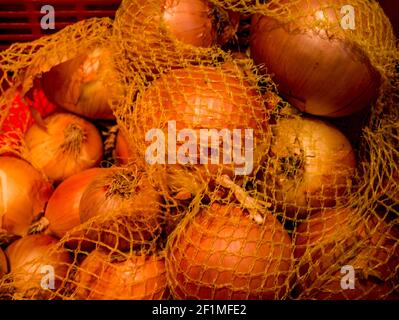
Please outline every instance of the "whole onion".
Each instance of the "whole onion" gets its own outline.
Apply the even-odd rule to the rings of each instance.
[[[285,6],[285,13],[278,18],[258,14],[254,15],[251,26],[251,55],[257,64],[262,64],[267,68],[267,72],[274,75],[274,79],[279,86],[279,90],[286,100],[304,112],[327,117],[339,117],[352,114],[368,106],[377,98],[381,79],[377,70],[373,67],[369,58],[371,54],[376,55],[395,49],[394,38],[389,22],[378,5],[359,0],[350,3],[355,8],[355,30],[341,28],[341,19],[345,19],[340,9],[349,4],[344,0],[307,0],[291,1],[287,0],[281,3]],[[372,61],[384,65],[383,57],[379,60]],[[367,52],[359,44],[367,47]],[[271,5],[268,12],[273,12]]]
[[[8,267],[7,260],[6,256],[1,248],[0,249],[0,280],[8,271]]]
[[[239,17],[237,13],[223,10],[214,6],[209,2],[205,0],[165,0],[159,1],[149,0],[141,0],[137,1],[124,1],[117,12],[115,20],[115,24],[125,37],[137,38],[139,40],[137,32],[145,26],[145,42],[149,45],[148,48],[155,44],[161,45],[160,41],[180,41],[185,44],[200,47],[209,47],[217,43],[223,44],[229,40],[235,33],[238,27]]]
[[[353,209],[341,208],[343,209],[327,209],[310,216],[306,221],[299,225],[296,231],[294,256],[297,261],[298,275],[297,283],[302,297],[330,299],[365,299],[374,297],[383,298],[393,291],[392,279],[399,261],[399,249],[396,245],[397,233],[393,228],[380,218],[375,215],[363,217]],[[341,268],[346,265],[351,265],[355,271],[355,290],[350,293],[340,287],[340,280],[344,275],[339,276]]]
[[[284,297],[287,292],[292,257],[291,240],[281,224],[272,216],[268,212],[265,223],[261,225],[252,222],[241,208],[233,204],[225,205],[214,203],[211,207],[202,209],[198,214],[185,220],[168,240],[166,264],[169,284],[174,298],[183,299],[274,299]]]
[[[153,186],[145,174],[135,170],[126,168],[108,168],[93,179],[84,192],[81,198],[79,208],[81,222],[86,223],[87,237],[92,240],[120,250],[126,250],[135,246],[147,243],[157,237],[160,231],[160,223],[161,213],[160,209],[161,199],[159,194]]]
[[[112,53],[109,49],[102,47],[98,47],[92,50],[87,49],[82,51],[74,58],[61,63],[55,66],[46,73],[42,74],[42,86],[45,93],[49,100],[59,106],[69,111],[85,117],[96,119],[113,119],[114,116],[109,104],[115,85],[110,88],[110,84],[115,83],[116,79],[115,75],[116,73],[113,62]]]
[[[84,119],[74,115],[65,113],[57,113],[44,119],[45,129],[35,123],[28,131],[25,136],[25,140],[28,150],[29,158],[33,165],[41,169],[49,179],[54,181],[59,182],[81,171],[97,166],[103,158],[103,147],[101,137],[97,128],[92,124]]]
[[[145,136],[153,130],[160,129],[164,134],[166,143],[169,138],[169,133],[175,130],[168,128],[176,125],[176,139],[183,129],[188,129],[195,132],[195,144],[190,147],[197,155],[189,155],[190,159],[182,160],[187,154],[181,154],[188,149],[180,148],[184,145],[183,141],[176,141],[176,164],[170,163],[168,156],[169,146],[165,145],[165,155],[164,159],[166,166],[161,163],[160,172],[166,172],[168,186],[172,194],[186,192],[191,195],[197,194],[203,183],[207,184],[212,176],[223,173],[233,176],[240,170],[247,175],[251,174],[257,170],[262,155],[269,146],[270,134],[268,124],[268,116],[260,95],[252,84],[247,81],[242,72],[236,65],[228,68],[200,67],[193,66],[183,69],[175,70],[163,75],[149,86],[137,99],[132,121],[136,133],[132,140],[143,159],[154,154],[149,151],[154,140],[150,140]],[[234,130],[238,130],[240,135],[237,140],[242,144],[237,146],[242,155],[247,152],[253,156],[252,162],[238,164],[234,159],[229,163],[225,162],[225,157],[232,148],[231,141],[233,137]],[[226,149],[220,138],[210,132],[211,137],[217,139],[219,150],[211,145],[211,140],[208,136],[208,145],[200,142],[201,130],[216,130],[220,133],[224,129],[230,133],[229,144]],[[246,134],[245,129],[253,130],[253,147],[250,148],[245,138]],[[216,154],[217,164],[211,163],[209,158],[211,154]],[[201,163],[200,154],[206,155],[207,161]],[[188,142],[186,137],[184,141],[186,148]],[[160,163],[156,162],[150,164],[154,166]]]
[[[55,190],[48,202],[45,212],[45,217],[48,221],[50,232],[59,238],[62,238],[73,229],[81,224],[79,208],[81,199],[84,192],[93,180],[106,169],[96,168],[92,168],[73,175],[62,182]],[[77,231],[67,237],[72,239],[67,242],[68,246],[75,249],[79,244],[83,245],[83,242],[76,240],[79,238],[83,239],[84,235],[83,231]]]
[[[334,206],[339,202],[345,202],[345,194],[348,189],[356,167],[356,161],[353,149],[349,141],[338,129],[327,123],[317,119],[301,118],[280,118],[272,129],[273,133],[273,139],[269,156],[264,166],[266,174],[264,180],[260,179],[261,192],[267,194],[279,211],[283,211],[289,218],[303,218],[310,212],[321,208]]]
[[[176,39],[185,43],[190,44],[195,46],[208,47],[212,45],[216,42],[216,27],[215,22],[212,16],[212,10],[211,6],[207,1],[201,0],[187,1],[189,0],[180,0],[176,1],[172,0],[168,0],[161,2],[160,8],[155,8],[156,10],[161,12],[161,16],[158,16],[159,22],[166,25],[166,30]]]
[[[12,283],[15,289],[16,293],[28,298],[46,298],[53,297],[58,292],[65,280],[69,267],[72,262],[69,252],[62,248],[57,247],[58,241],[50,236],[46,235],[28,235],[14,242],[5,250],[9,260],[10,270],[13,281]],[[54,287],[51,289],[51,271],[54,271]],[[47,289],[43,284],[48,285]],[[48,279],[45,278],[48,274]]]
[[[75,295],[77,299],[102,300],[158,300],[166,298],[167,290],[167,284],[164,258],[155,256],[144,256],[126,255],[125,259],[121,260],[115,260],[108,254],[98,249],[90,253],[83,261],[79,267],[75,279],[76,288]]]
[[[21,236],[26,235],[32,222],[44,209],[45,205],[53,190],[51,185],[41,173],[40,173],[27,162],[20,159],[9,157],[0,157],[0,229],[4,229],[6,232]]]

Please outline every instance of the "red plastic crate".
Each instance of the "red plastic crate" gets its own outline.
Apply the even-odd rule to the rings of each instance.
[[[35,40],[43,35],[50,34],[58,31],[66,26],[81,20],[94,17],[108,17],[113,18],[122,0],[79,0],[75,1],[71,0],[0,0],[0,51],[5,49],[15,42],[22,42]],[[55,29],[42,30],[40,26],[40,22],[44,14],[40,12],[43,5],[52,5],[55,10]]]

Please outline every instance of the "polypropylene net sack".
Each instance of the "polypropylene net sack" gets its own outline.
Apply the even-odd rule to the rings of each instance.
[[[1,124],[9,117],[15,93],[26,94],[35,81],[52,68],[84,51],[104,47],[111,53],[114,70],[111,81],[102,80],[110,93],[109,104],[119,131],[116,144],[125,143],[124,165],[111,166],[85,189],[78,224],[71,230],[56,230],[50,219],[45,227],[36,221],[31,230],[35,235],[27,235],[4,248],[12,258],[10,271],[0,281],[0,293],[3,298],[22,299],[390,299],[398,297],[399,233],[398,227],[399,201],[398,70],[399,54],[389,21],[375,1],[357,0],[352,3],[356,16],[356,27],[342,28],[342,8],[348,1],[236,1],[230,0],[194,1],[191,8],[185,1],[122,1],[114,19],[93,19],[78,23],[56,34],[28,44],[16,44],[0,55],[3,78]],[[231,52],[242,43],[234,38],[226,41],[236,30],[246,30],[247,18],[254,14],[263,22],[254,26],[270,30],[243,43],[264,42],[275,31],[297,36],[308,35],[341,45],[369,68],[371,82],[379,83],[366,99],[375,100],[365,112],[342,120],[310,116],[299,111],[312,112],[315,105],[304,102],[287,89],[288,80],[301,76],[295,68],[287,81],[272,64],[256,64],[247,54]],[[185,21],[197,32],[190,34],[181,25],[168,23],[172,15],[194,7],[206,15]],[[35,236],[44,248],[29,259],[14,258],[22,240]],[[4,147],[29,161],[23,141],[17,139],[25,133],[21,130],[6,137],[20,142]],[[342,89],[339,82],[325,97],[311,96],[326,101]],[[51,282],[47,271],[54,270],[56,282]],[[104,199],[98,201],[97,193],[106,190]],[[362,126],[353,136],[347,130]],[[243,18],[239,27],[235,19],[239,13]],[[301,54],[288,50],[286,56]],[[326,116],[337,115],[328,108]],[[115,210],[113,200],[121,204]],[[277,64],[285,58],[276,56]]]

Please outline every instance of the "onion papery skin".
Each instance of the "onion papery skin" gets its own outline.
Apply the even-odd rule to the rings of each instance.
[[[374,215],[362,216],[354,209],[343,208],[339,209],[326,209],[311,216],[296,228],[294,257],[297,263],[298,275],[297,284],[303,298],[332,299],[369,299],[390,298],[393,292],[393,288],[391,275],[395,273],[395,269],[399,263],[399,250],[395,244],[397,233],[391,225]],[[340,273],[342,266],[351,265],[355,270],[355,290],[343,290],[339,284],[344,275]]]
[[[124,3],[117,12],[115,22],[126,37],[132,37],[136,36],[135,32],[137,28],[144,25],[148,25],[149,32],[146,36],[149,43],[156,43],[162,40],[177,41],[197,47],[209,47],[215,44],[217,35],[215,22],[212,16],[212,8],[207,1],[201,0],[166,0],[161,2],[150,0],[138,0]],[[162,39],[162,33],[165,39]]]
[[[274,75],[273,79],[277,84],[280,92],[287,101],[302,111],[315,115],[336,118],[350,115],[357,112],[375,102],[379,94],[379,88],[381,84],[381,77],[376,68],[372,65],[367,52],[358,43],[367,44],[369,51],[380,52],[394,49],[394,37],[388,20],[383,20],[382,10],[377,7],[371,8],[360,7],[360,3],[365,1],[352,1],[351,5],[355,8],[356,17],[356,30],[345,30],[340,26],[342,16],[340,12],[341,8],[349,3],[339,0],[320,0],[316,1],[300,0],[295,3],[291,1],[285,2],[292,14],[290,21],[280,20],[271,17],[258,14],[254,15],[251,25],[251,38],[250,42],[251,54],[256,64],[265,66],[268,73]],[[379,36],[370,36],[370,32],[378,32]],[[381,15],[377,12],[370,17],[374,10],[381,10]],[[351,37],[356,38],[358,42],[353,41]],[[329,8],[323,10],[323,6]]]
[[[84,119],[74,115],[65,113],[58,113],[44,119],[47,131],[35,123],[25,135],[25,141],[28,149],[29,159],[33,165],[43,171],[46,176],[51,180],[56,182],[60,182],[73,175],[86,169],[98,166],[103,156],[103,146],[101,137],[97,128],[91,123]]]
[[[168,27],[166,27],[175,39],[194,46],[204,47],[208,47],[212,45],[216,42],[216,31],[211,13],[212,8],[207,1],[199,0],[181,0],[177,1],[173,0],[166,0],[162,6],[162,22]]]
[[[226,174],[232,177],[236,175],[237,170],[242,170],[244,175],[251,175],[257,170],[263,153],[269,148],[270,134],[268,123],[269,118],[260,96],[255,87],[246,81],[242,71],[234,68],[194,67],[170,71],[152,83],[148,89],[138,96],[135,106],[133,123],[136,134],[132,138],[143,159],[146,159],[146,152],[154,141],[146,142],[146,134],[155,128],[161,130],[164,134],[166,143],[168,140],[169,125],[175,122],[177,135],[184,129],[194,130],[196,137],[196,156],[193,163],[182,164],[178,157],[175,164],[170,163],[168,156],[169,147],[165,147],[165,165],[161,164],[159,172],[167,172],[167,183],[171,190],[187,189],[192,193],[196,192],[194,185],[201,179],[206,182],[217,174]],[[233,130],[238,130],[241,135],[241,156],[246,151],[252,151],[253,157],[253,168],[246,167],[242,164],[237,164],[233,161],[229,164],[225,163],[224,158],[227,152],[220,143],[218,164],[212,164],[209,158],[206,164],[202,164],[200,160],[200,154],[210,154],[214,150],[208,138],[208,145],[200,145],[200,129],[216,130],[220,133],[222,129],[228,129],[232,138]],[[245,139],[245,129],[253,129],[253,150],[249,149]],[[176,153],[184,143],[180,141],[176,142]],[[189,175],[201,177],[195,178],[186,180]],[[158,166],[157,162],[151,165]],[[223,141],[219,136],[219,142]],[[189,174],[184,175],[184,171]]]
[[[119,165],[135,164],[139,166],[144,166],[144,160],[140,157],[139,152],[129,140],[128,135],[124,130],[119,130],[117,135],[115,149],[115,155]]]
[[[114,249],[124,250],[128,250],[144,244],[149,244],[159,235],[160,229],[161,209],[160,211],[161,199],[159,194],[144,174],[135,172],[131,170],[123,168],[108,168],[91,182],[83,194],[80,202],[79,209],[81,222],[85,224],[85,231],[88,238],[97,243],[106,245]]]
[[[100,168],[92,168],[73,175],[62,182],[55,190],[49,200],[46,208],[45,215],[49,222],[49,231],[57,237],[62,238],[73,229],[78,227],[81,224],[79,208],[81,199],[84,192],[90,183],[100,174],[106,169]],[[67,240],[67,246],[75,250],[78,246],[89,247],[89,243],[77,239],[84,239],[84,234],[83,230],[79,230],[68,235],[67,239],[72,238],[72,240]]]
[[[291,242],[288,234],[277,220],[268,213],[264,225],[259,225],[251,221],[241,209],[233,204],[227,205],[220,205],[215,203],[211,207],[202,210],[179,228],[168,240],[166,264],[169,284],[173,297],[179,299],[219,299],[223,300],[250,299],[279,299],[284,297],[287,292],[292,259]]]
[[[61,63],[55,66],[46,73],[42,74],[42,82],[43,90],[50,101],[66,110],[91,119],[114,119],[113,113],[110,107],[109,102],[116,93],[110,84],[116,82],[116,72],[111,51],[103,47],[99,47],[92,50],[88,49],[80,53],[74,58]]]
[[[25,236],[32,222],[44,209],[47,202],[53,191],[52,185],[48,181],[45,176],[38,171],[27,162],[23,160],[11,157],[6,157],[2,156],[0,159],[0,176],[1,180],[0,199],[0,229],[4,229],[9,233],[21,236]]]
[[[15,241],[6,249],[6,253],[9,260],[10,270],[10,274],[13,280],[13,285],[17,294],[21,295],[26,298],[42,298],[47,299],[51,297],[54,298],[56,293],[58,293],[65,281],[72,260],[68,251],[61,247],[57,247],[58,241],[51,236],[38,234],[39,235],[29,235]],[[46,289],[41,286],[43,278],[46,274],[48,267],[54,268],[54,289],[50,288]]]
[[[160,300],[166,298],[167,292],[167,284],[164,258],[153,256],[144,256],[126,255],[124,261],[112,261],[110,255],[98,249],[92,252],[86,257],[78,268],[76,276],[76,284],[75,297],[79,299],[96,300]]]
[[[353,149],[348,139],[337,129],[326,122],[316,119],[294,117],[296,118],[281,118],[272,129],[273,137],[269,155],[264,166],[267,178],[261,181],[261,194],[267,194],[276,209],[291,219],[303,219],[310,213],[326,207],[333,207],[339,202],[345,202],[351,187],[351,180],[354,176],[357,163]]]

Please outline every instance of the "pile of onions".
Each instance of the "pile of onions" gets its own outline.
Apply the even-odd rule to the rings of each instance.
[[[349,3],[343,0],[321,0],[317,1],[301,0],[290,3],[289,0],[282,2],[291,14],[290,19],[280,21],[274,18],[258,14],[254,15],[251,26],[251,38],[250,42],[251,54],[256,64],[262,64],[266,66],[267,72],[274,75],[274,80],[279,85],[279,90],[286,100],[302,111],[316,115],[331,117],[339,117],[352,114],[369,105],[377,98],[380,84],[380,76],[375,68],[371,64],[366,53],[352,40],[354,36],[361,42],[367,42],[370,51],[381,52],[395,49],[395,40],[388,19],[384,20],[384,15],[381,8],[367,4],[362,0],[351,1],[351,5],[355,7],[355,30],[344,30],[341,26],[341,8]]]
[[[49,231],[57,237],[62,238],[69,232],[81,224],[79,208],[82,196],[88,185],[100,174],[107,169],[95,168],[85,170],[70,177],[63,181],[55,190],[48,202],[45,212],[45,218],[49,227]],[[79,244],[82,246],[87,243],[77,240],[85,238],[83,232],[79,230],[68,236],[73,239],[67,241],[67,245],[71,248],[75,249]]]
[[[181,299],[219,299],[223,300],[238,299],[274,299],[283,298],[287,292],[292,260],[292,250],[291,241],[287,232],[283,227],[273,216],[268,213],[264,224],[260,225],[252,222],[241,208],[232,204],[228,205],[220,205],[215,203],[210,207],[202,210],[195,216],[185,221],[169,240],[168,244],[166,264],[169,284],[174,298]]]
[[[220,8],[215,7],[209,2],[205,0],[165,0],[161,1],[147,0],[140,0],[138,1],[131,1],[123,3],[116,15],[115,22],[117,29],[125,33],[125,37],[137,37],[137,31],[145,25],[148,26],[145,40],[149,45],[147,49],[151,49],[151,45],[167,40],[172,41],[177,41],[198,47],[209,47],[217,43],[222,44],[226,43],[230,38],[234,36],[238,28],[239,20],[239,14],[234,12],[227,12]]]
[[[62,248],[57,246],[58,241],[50,236],[46,235],[28,235],[12,243],[6,250],[9,261],[10,269],[16,294],[21,294],[28,297],[33,294],[35,298],[40,298],[49,297],[58,292],[65,279],[68,272],[69,266],[72,262],[69,252]],[[51,272],[54,271],[54,288],[50,287],[46,288],[45,285],[51,286]]]
[[[76,289],[74,294],[76,298],[80,299],[101,300],[158,300],[166,298],[167,290],[167,284],[164,258],[153,256],[143,256],[128,255],[122,260],[114,259],[103,251],[96,249],[87,256],[79,267],[75,279]]]
[[[7,259],[5,254],[1,248],[0,249],[0,279],[8,272],[8,268]]]
[[[265,165],[266,179],[259,184],[274,202],[279,211],[285,212],[287,217],[294,218],[304,218],[309,212],[323,208],[335,206],[339,201],[343,202],[345,198],[345,193],[350,187],[350,182],[356,167],[356,161],[353,149],[349,141],[338,129],[327,123],[317,119],[301,118],[281,118],[273,128],[273,139],[269,158]]]
[[[54,181],[59,182],[83,170],[97,166],[102,159],[103,153],[103,146],[101,137],[97,128],[89,122],[72,114],[58,113],[44,119],[45,128],[35,124],[29,129],[25,136],[25,140],[28,150],[30,162],[36,167],[42,170],[49,179]]]
[[[297,283],[303,297],[309,298],[332,299],[377,299],[385,297],[393,291],[390,276],[395,273],[395,269],[399,263],[399,249],[396,244],[397,235],[391,227],[381,219],[373,215],[364,219],[353,209],[326,209],[315,214],[299,225],[296,231],[294,258],[297,259],[299,273]],[[355,290],[342,290],[340,283],[342,277],[341,268],[346,265],[351,265],[355,270]]]
[[[9,157],[0,157],[0,228],[9,233],[22,236],[26,234],[32,222],[44,209],[45,205],[52,193],[52,187],[45,177],[28,163],[20,159]]]
[[[48,72],[42,75],[42,83],[43,89],[48,99],[53,103],[69,111],[89,118],[98,119],[113,119],[114,115],[109,105],[109,101],[112,97],[113,90],[110,84],[115,83],[115,69],[112,56],[111,51],[103,47],[99,47],[92,50],[88,49],[80,53],[75,57],[55,66]]]
[[[134,141],[143,158],[148,156],[147,152],[154,141],[146,142],[146,134],[153,128],[161,129],[167,143],[168,139],[169,124],[174,121],[176,125],[176,148],[177,156],[176,164],[171,164],[168,158],[168,145],[165,146],[165,155],[166,169],[170,171],[167,181],[172,192],[186,192],[193,194],[198,193],[196,186],[202,184],[196,182],[202,180],[207,181],[217,173],[225,173],[232,177],[237,170],[242,170],[248,175],[256,171],[262,155],[269,146],[270,137],[267,112],[261,101],[260,93],[245,79],[242,71],[237,67],[222,68],[194,66],[169,72],[153,82],[143,94],[138,96],[135,106],[134,123],[137,134]],[[218,164],[212,164],[210,160],[204,165],[200,160],[200,154],[210,155],[215,151],[208,136],[208,145],[200,145],[200,129],[229,130],[232,139],[233,130],[240,130],[240,149],[242,156],[246,150],[253,154],[253,170],[244,164],[235,164],[234,160],[229,164],[225,164],[224,158],[232,148],[230,143],[229,150],[225,149],[219,135],[219,155]],[[253,129],[253,150],[249,149],[245,140],[245,129]],[[194,130],[196,136],[187,141],[187,136],[183,135],[179,138],[182,129]],[[188,148],[196,153],[197,157],[187,157]],[[190,174],[197,176],[197,172],[202,178],[198,178],[189,179]],[[194,147],[190,144],[194,138],[196,139]],[[187,162],[196,162],[183,164],[179,157]],[[152,152],[150,156],[158,153]]]
[[[160,208],[161,200],[160,196],[147,177],[143,174],[132,169],[122,168],[104,168],[102,173],[98,174],[87,187],[81,198],[79,209],[81,223],[86,223],[87,233],[87,237],[94,241],[104,244],[116,249],[123,250],[127,250],[137,245],[144,244],[154,239],[160,233],[160,223],[161,213]]]

